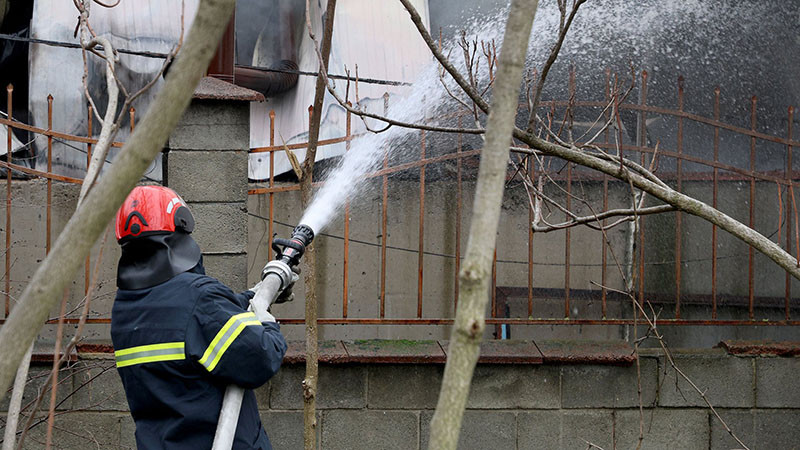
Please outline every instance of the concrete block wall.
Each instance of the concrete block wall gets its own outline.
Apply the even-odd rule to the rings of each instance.
[[[479,364],[476,369],[460,437],[459,449],[585,449],[590,442],[603,448],[634,449],[638,443],[641,420],[643,434],[642,449],[730,449],[738,446],[695,391],[676,375],[667,359],[657,351],[643,353],[638,365],[570,364]],[[440,364],[402,364],[350,363],[321,365],[318,403],[318,440],[322,449],[426,449],[429,437],[429,425],[436,403],[444,366]],[[800,380],[795,376],[800,366],[799,357],[736,357],[718,349],[675,353],[674,361],[705,394],[718,413],[745,444],[754,449],[800,448],[800,397]],[[128,413],[124,395],[111,359],[91,354],[92,359],[83,359],[62,373],[63,394],[56,419],[56,437],[61,449],[80,449],[98,445],[102,448],[135,448],[134,425]],[[302,448],[302,364],[288,362],[269,383],[256,391],[262,420],[276,450]],[[25,448],[41,448],[46,424],[39,424],[31,432]],[[37,380],[48,368],[42,367],[31,374]],[[640,406],[637,372],[641,374],[641,413]],[[27,400],[37,391],[33,382]],[[67,397],[70,388],[76,392]]]

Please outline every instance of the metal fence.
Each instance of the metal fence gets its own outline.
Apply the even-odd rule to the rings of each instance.
[[[714,115],[710,118],[684,111],[684,82],[677,82],[677,109],[647,105],[647,77],[645,72],[641,79],[639,101],[620,103],[617,107],[618,113],[632,115],[641,129],[635,142],[623,142],[618,147],[630,157],[639,156],[641,162],[657,153],[672,170],[658,174],[682,192],[688,183],[702,183],[710,192],[710,205],[718,207],[720,186],[726,182],[746,183],[749,215],[744,222],[755,229],[759,207],[777,211],[779,228],[776,241],[791,254],[800,255],[800,226],[793,185],[799,174],[794,168],[793,149],[800,144],[792,135],[793,109],[788,110],[786,136],[778,136],[758,131],[755,96],[750,105],[750,128],[720,121],[720,90],[714,91]],[[369,325],[447,325],[453,322],[452,316],[429,317],[423,314],[426,247],[426,168],[433,164],[451,161],[456,167],[454,194],[455,213],[453,267],[453,311],[459,297],[457,278],[465,242],[462,214],[468,200],[464,191],[465,177],[474,177],[474,163],[481,149],[462,147],[463,136],[458,135],[453,148],[430,150],[430,133],[419,131],[419,150],[414,160],[390,165],[390,154],[385,154],[381,167],[367,176],[380,184],[381,211],[380,270],[375,317],[353,317],[349,309],[351,221],[369,220],[352,213],[349,204],[345,205],[342,235],[341,314],[319,318],[320,324]],[[707,250],[711,264],[708,282],[703,291],[683,292],[685,273],[682,241],[686,235],[686,213],[672,212],[674,219],[674,260],[672,269],[673,291],[647,290],[645,281],[654,270],[645,263],[650,219],[642,217],[637,234],[635,295],[642,301],[646,300],[671,312],[658,323],[666,325],[800,325],[791,315],[798,306],[792,294],[792,278],[786,273],[784,296],[762,295],[756,283],[756,253],[751,247],[747,249],[747,295],[720,294],[718,242],[717,226],[710,226]],[[623,325],[636,323],[632,313],[609,309],[609,303],[625,301],[625,295],[606,288],[612,263],[607,242],[599,234],[596,245],[602,258],[597,290],[578,289],[570,281],[577,264],[572,253],[573,237],[569,229],[563,231],[563,287],[539,286],[534,283],[537,264],[545,257],[533,254],[535,234],[529,227],[526,234],[514,237],[519,245],[527,245],[527,261],[517,261],[528,285],[498,285],[498,261],[503,262],[504,255],[495,253],[491,287],[491,315],[486,322],[495,325]],[[396,317],[387,313],[387,286],[391,265],[386,256],[392,246],[387,233],[388,206],[392,175],[417,170],[419,215],[417,247],[411,250],[417,253],[417,280],[407,280],[416,285],[416,314],[410,317]],[[46,250],[50,249],[52,182],[80,184],[82,180],[53,173],[49,157],[47,171],[32,169],[16,163],[11,155],[11,133],[8,133],[8,155],[0,165],[6,169],[5,316],[10,310],[10,274],[14,250],[12,246],[12,171],[47,180],[46,217]],[[52,106],[54,99],[50,96],[48,129],[41,129],[17,121],[12,117],[0,118],[0,124],[47,138],[48,157],[54,138],[85,145],[88,159],[97,140],[92,137],[92,114],[89,110],[87,137],[66,134],[52,130]],[[570,193],[574,184],[589,180],[597,185],[601,193],[602,211],[609,208],[610,188],[615,181],[604,175],[568,165],[554,177]],[[300,189],[298,183],[277,182],[272,171],[264,187],[252,186],[248,194],[264,197],[268,203],[268,236],[275,235],[275,197]],[[743,166],[731,163],[720,157],[720,132],[749,141],[749,163]],[[665,117],[675,122],[674,148],[647,142],[647,116]],[[684,129],[689,126],[703,126],[709,129],[713,157],[709,159],[684,150]],[[781,146],[783,171],[757,169],[756,156],[765,144]],[[273,168],[276,153],[305,148],[306,144],[276,145],[275,112],[270,112],[269,146],[250,149],[251,153],[268,153]],[[603,111],[609,101],[548,101],[541,106],[552,113],[569,108]],[[572,317],[571,305],[587,300],[601,305],[595,316]],[[359,137],[351,132],[352,117],[348,114],[345,136],[319,141],[321,146],[344,143],[349,150],[352,140]],[[562,311],[545,316],[537,312],[537,305],[554,299],[563,303]],[[722,306],[744,308],[747,317],[726,317],[717,313]],[[762,307],[781,310],[781,317],[767,320],[757,317],[755,311]],[[617,148],[612,133],[623,131],[618,127],[607,131],[599,147]],[[757,186],[777,186],[777,191],[770,201],[757,195]],[[708,309],[707,316],[686,315],[685,308],[698,306]],[[523,312],[508,318],[508,305],[512,301],[522,305]],[[91,261],[87,258],[84,274],[84,293],[89,287]],[[110,317],[91,317],[87,323],[109,323]],[[12,111],[13,88],[8,86],[8,111]],[[304,323],[301,317],[281,319],[288,324]],[[684,170],[685,164],[692,164],[695,170]],[[528,204],[529,222],[534,218]],[[472,172],[466,176],[468,161]],[[67,317],[65,323],[78,321]]]
[[[777,136],[757,131],[756,97],[751,98],[749,129],[720,121],[720,89],[714,91],[714,116],[710,118],[684,111],[684,80],[677,80],[677,109],[647,105],[647,73],[642,71],[638,102],[618,103],[617,112],[635,117],[638,128],[634,142],[623,143],[622,127],[608,128],[598,146],[607,149],[619,149],[628,157],[643,164],[657,153],[660,160],[670,160],[670,171],[657,174],[682,193],[687,182],[706,184],[711,196],[709,204],[718,208],[720,185],[727,182],[748,184],[749,217],[742,221],[752,228],[756,228],[756,210],[763,209],[775,210],[779,225],[776,241],[788,252],[800,257],[797,205],[793,185],[799,173],[793,167],[793,148],[800,144],[792,135],[793,108],[788,108],[786,136]],[[460,134],[454,147],[427,157],[426,131],[420,131],[418,159],[389,166],[389,155],[385,155],[381,168],[366,176],[381,182],[381,223],[379,297],[376,318],[350,317],[348,309],[350,222],[370,219],[351,215],[349,203],[344,209],[343,231],[340,237],[343,241],[341,300],[341,315],[318,319],[321,324],[402,325],[452,325],[453,317],[424,317],[423,309],[424,260],[426,256],[425,221],[426,167],[446,161],[456,161],[456,205],[454,241],[453,301],[456,305],[459,297],[457,278],[461,260],[464,235],[462,212],[465,199],[462,187],[464,160],[478,156],[480,149],[462,150]],[[792,298],[792,277],[786,272],[784,297],[760,295],[756,283],[755,249],[747,248],[747,295],[724,294],[719,292],[718,228],[710,224],[708,252],[711,265],[708,282],[704,292],[682,292],[685,261],[682,255],[687,213],[670,212],[674,217],[673,293],[646,290],[646,253],[650,218],[641,217],[637,233],[634,295],[642,302],[647,301],[669,311],[666,318],[659,318],[660,325],[800,325],[800,321],[792,319],[792,310],[800,306]],[[576,263],[571,260],[571,229],[564,230],[563,289],[537,287],[534,282],[536,259],[549,258],[533,254],[534,231],[529,228],[526,236],[516,236],[518,244],[527,244],[527,286],[498,286],[498,256],[495,250],[491,288],[491,314],[486,323],[497,325],[625,325],[637,323],[630,310],[626,314],[610,313],[609,302],[630,301],[626,295],[606,288],[610,266],[609,247],[600,233],[596,244],[602,254],[601,272],[597,290],[586,291],[572,287],[570,281]],[[390,175],[410,170],[418,170],[419,193],[418,246],[418,266],[416,284],[416,317],[389,317],[386,313],[387,247],[391,247],[387,233],[387,210]],[[609,184],[616,181],[603,174],[568,165],[554,177],[570,193],[575,182],[590,180],[601,185],[602,199],[597,212],[609,209]],[[720,158],[720,131],[749,141],[749,165],[739,166]],[[250,189],[249,195],[265,195],[268,203],[268,234],[274,236],[275,196],[299,189],[299,184],[276,183],[273,172],[265,186]],[[674,148],[647,141],[647,119],[656,115],[675,121]],[[707,144],[713,148],[711,159],[685,151],[684,129],[689,126],[706,126],[711,131]],[[612,99],[607,87],[604,101],[550,101],[542,103],[542,109],[558,116],[567,108],[603,111]],[[765,143],[783,146],[782,170],[757,170],[756,155]],[[252,153],[268,153],[273,168],[276,152],[305,148],[307,144],[275,145],[275,114],[274,110],[269,116],[269,146],[250,149]],[[571,317],[571,302],[586,300],[599,303],[600,309],[596,317]],[[538,301],[560,299],[564,311],[546,318],[535,312]],[[511,298],[524,301],[527,314],[507,318],[507,306]],[[756,196],[757,186],[777,185],[773,203]],[[349,114],[346,134],[339,138],[320,141],[321,146],[353,141]],[[755,310],[762,307],[781,310],[781,318],[756,318]],[[722,317],[717,311],[724,306],[746,310],[746,317]],[[694,314],[687,318],[686,308],[698,306],[708,309],[706,316]],[[303,324],[302,318],[284,318],[282,323]],[[533,209],[529,206],[529,224],[533,219]],[[693,170],[685,171],[686,164],[692,164]],[[566,206],[570,209],[570,199],[567,195]],[[614,143],[616,131],[620,144]],[[603,114],[609,119],[610,109]],[[606,87],[610,79],[606,72]]]
[[[48,112],[48,129],[39,128],[18,121],[13,118],[13,85],[7,85],[7,118],[0,117],[0,125],[8,127],[6,157],[0,161],[0,167],[4,168],[6,177],[4,285],[4,318],[8,316],[11,308],[11,274],[13,249],[12,248],[12,219],[14,211],[14,199],[12,193],[13,172],[23,174],[27,177],[45,179],[47,184],[45,202],[45,249],[49,254],[52,238],[53,192],[53,181],[80,185],[84,180],[53,173],[52,162],[52,150],[54,140],[86,145],[87,165],[91,161],[92,147],[99,141],[92,137],[93,115],[92,107],[88,105],[87,128],[87,136],[78,136],[53,130],[53,105],[54,99],[52,95],[47,96]],[[47,171],[37,170],[15,162],[15,158],[12,154],[12,129],[22,130],[37,136],[46,137]],[[90,281],[91,256],[87,256],[83,276],[83,291],[84,295],[89,291]],[[87,323],[109,323],[111,318],[88,318]],[[134,127],[135,109],[131,108],[129,112],[131,121],[131,131]],[[79,319],[67,318],[62,315],[61,320],[65,323],[76,323]],[[31,146],[31,156],[25,158],[36,159],[36,146]],[[113,142],[112,147],[123,147],[123,142]],[[23,254],[22,257],[36,258],[32,255]]]

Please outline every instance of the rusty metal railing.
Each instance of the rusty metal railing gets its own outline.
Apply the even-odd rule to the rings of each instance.
[[[748,183],[749,216],[744,223],[755,229],[756,206],[764,202],[755,196],[757,183],[775,184],[778,188],[779,231],[777,240],[787,252],[800,256],[800,240],[793,184],[800,174],[792,168],[792,152],[800,143],[792,136],[793,108],[788,108],[788,128],[786,136],[777,136],[758,131],[756,125],[756,97],[751,100],[749,129],[720,121],[720,89],[714,91],[713,118],[684,111],[684,81],[682,77],[677,81],[677,109],[647,105],[647,72],[642,72],[639,101],[634,103],[620,103],[617,110],[638,116],[637,139],[630,143],[612,143],[613,130],[607,128],[598,146],[607,149],[618,148],[629,156],[639,153],[642,165],[655,154],[675,161],[675,172],[659,172],[660,177],[682,191],[687,181],[710,183],[711,206],[718,207],[719,184],[728,180]],[[380,260],[376,316],[355,318],[348,315],[350,221],[369,220],[351,212],[348,204],[345,210],[344,232],[340,237],[344,242],[342,301],[341,317],[321,317],[320,324],[370,325],[452,325],[453,317],[423,317],[423,289],[425,250],[425,216],[426,166],[451,160],[456,163],[455,197],[456,211],[453,255],[443,255],[454,259],[453,282],[453,307],[458,301],[457,275],[460,268],[462,235],[463,161],[481,154],[479,150],[463,150],[461,134],[452,149],[431,151],[425,131],[420,131],[418,158],[389,166],[388,153],[384,156],[382,166],[365,177],[380,180],[381,218]],[[641,216],[637,234],[635,294],[640,301],[648,301],[673,310],[673,317],[658,319],[662,325],[800,325],[800,320],[793,320],[791,312],[800,305],[792,303],[791,278],[787,271],[785,293],[780,302],[783,320],[757,319],[754,312],[757,307],[777,308],[779,299],[757,294],[754,249],[748,246],[748,294],[744,297],[718,293],[718,229],[712,225],[710,241],[711,279],[707,294],[683,293],[682,240],[686,231],[683,212],[674,212],[675,219],[674,293],[646,292],[647,263],[645,259],[646,221]],[[634,325],[633,317],[611,317],[607,302],[620,300],[619,295],[606,289],[609,265],[608,246],[599,238],[601,249],[601,287],[596,291],[581,291],[578,299],[570,295],[578,291],[570,285],[570,275],[575,262],[570,260],[572,240],[569,229],[564,234],[564,288],[559,290],[537,288],[534,283],[535,260],[533,231],[529,228],[527,235],[527,261],[512,261],[526,266],[527,287],[498,286],[498,260],[497,250],[493,262],[491,290],[492,308],[487,324],[550,325]],[[418,253],[416,280],[406,280],[409,285],[416,281],[416,314],[410,317],[387,317],[386,310],[388,236],[387,231],[387,209],[391,174],[418,169],[419,191],[418,247],[402,249]],[[745,167],[721,161],[719,155],[720,130],[750,139],[749,164]],[[689,123],[705,125],[712,130],[713,159],[707,159],[684,152],[684,128]],[[602,211],[609,209],[609,184],[615,181],[605,175],[585,169],[573,170],[573,164],[567,164],[565,170],[553,176],[570,193],[574,180],[602,182]],[[673,118],[676,124],[675,148],[652,147],[647,144],[647,115]],[[784,145],[786,153],[786,165],[783,173],[756,169],[756,154],[761,142]],[[268,227],[270,237],[274,232],[274,196],[299,189],[299,185],[287,181],[278,186],[271,168],[267,187],[252,187],[248,194],[269,196]],[[603,110],[612,98],[607,86],[604,101],[542,101],[542,109],[553,111],[570,107]],[[276,118],[274,111],[269,113],[270,146],[251,148],[251,152],[268,152],[272,169],[277,151],[304,148],[306,144],[276,145],[274,139]],[[534,318],[535,300],[546,299],[563,299],[563,316]],[[571,317],[570,302],[587,300],[601,302],[601,312],[598,317]],[[500,311],[509,300],[509,295],[526,301],[527,317],[502,317]],[[719,318],[718,311],[721,305],[747,309],[747,319]],[[319,141],[321,146],[346,142],[347,148],[356,136],[351,133],[351,115],[347,113],[347,131],[343,137]],[[711,309],[710,317],[686,317],[685,307],[706,305]],[[684,162],[702,166],[707,170],[685,171]],[[282,318],[281,323],[302,324],[303,318]],[[533,210],[529,207],[529,224],[533,219]],[[518,242],[523,243],[526,236],[520,234]],[[607,121],[611,114],[607,109],[604,116]],[[573,208],[567,195],[567,209]],[[783,199],[781,190],[788,192]],[[570,91],[575,92],[571,81]]]
[[[53,196],[52,185],[53,181],[74,184],[82,184],[83,180],[53,173],[52,152],[54,139],[86,145],[87,153],[87,167],[91,159],[92,145],[98,142],[92,135],[93,115],[90,105],[88,113],[87,136],[78,136],[53,130],[53,107],[54,99],[52,95],[47,96],[47,129],[38,128],[15,120],[12,115],[14,89],[12,85],[7,85],[7,106],[8,114],[6,118],[0,117],[0,124],[8,127],[6,157],[0,161],[0,167],[6,168],[6,212],[4,282],[4,315],[0,323],[4,322],[11,309],[11,276],[13,242],[12,235],[12,217],[13,213],[12,176],[15,171],[31,177],[45,179],[47,184],[45,203],[46,214],[45,225],[45,251],[49,254],[52,238],[52,202]],[[13,129],[26,131],[47,138],[47,171],[33,169],[14,162],[12,143]],[[84,279],[84,295],[88,292],[90,281],[91,256],[87,256],[83,275]],[[86,323],[109,323],[111,318],[89,318]],[[64,323],[76,323],[78,319],[62,318]],[[131,107],[131,129],[133,129],[134,109]],[[112,147],[122,147],[123,142],[113,142]],[[56,318],[47,323],[58,323]]]
[[[425,315],[425,262],[430,255],[425,238],[426,204],[426,167],[437,163],[450,162],[455,164],[455,203],[454,251],[444,256],[453,260],[452,308],[457,307],[459,295],[456,279],[462,257],[465,162],[479,157],[480,149],[463,148],[464,136],[458,134],[452,149],[431,148],[431,133],[420,132],[418,155],[414,160],[391,164],[387,151],[379,168],[366,176],[379,182],[381,240],[376,245],[380,258],[376,286],[376,317],[353,317],[350,295],[351,221],[367,220],[352,210],[348,201],[344,209],[344,229],[339,237],[343,240],[341,314],[320,319],[321,324],[345,324],[396,325],[400,324],[443,325],[452,324],[452,317],[445,315],[433,317]],[[658,156],[675,160],[675,172],[660,172],[659,176],[682,190],[687,181],[708,183],[712,206],[718,207],[719,185],[724,182],[732,181],[748,183],[749,212],[745,223],[755,227],[756,208],[765,201],[756,195],[757,185],[772,184],[778,186],[777,210],[780,217],[778,239],[785,250],[800,256],[800,235],[797,206],[794,197],[794,182],[800,174],[792,167],[793,149],[800,145],[793,135],[794,109],[789,107],[787,135],[779,136],[757,131],[756,98],[751,99],[749,128],[733,125],[720,120],[720,90],[714,90],[713,117],[708,117],[684,111],[684,81],[679,79],[677,85],[677,109],[647,105],[647,76],[643,74],[639,102],[618,104],[618,110],[646,119],[647,115],[670,117],[677,122],[676,148],[658,147]],[[633,318],[611,312],[609,301],[620,301],[616,295],[606,289],[611,267],[607,244],[598,239],[600,289],[590,291],[576,289],[571,277],[576,266],[573,237],[569,232],[564,233],[564,262],[554,262],[534,254],[535,235],[529,227],[526,244],[524,233],[518,236],[519,243],[527,247],[526,260],[510,260],[495,252],[492,271],[490,324],[562,324],[609,325],[632,324]],[[682,246],[686,230],[683,213],[675,212],[675,228],[674,289],[668,302],[663,292],[647,292],[645,279],[652,270],[644,258],[649,219],[639,228],[636,264],[637,280],[636,296],[672,309],[671,317],[663,319],[659,323],[674,325],[800,325],[800,321],[792,319],[792,310],[800,305],[793,301],[791,276],[786,273],[784,295],[779,299],[762,295],[756,283],[755,270],[757,264],[753,249],[748,247],[747,294],[742,298],[719,292],[718,227],[711,226],[709,257],[711,264],[710,282],[705,293],[682,292],[684,275]],[[416,287],[414,313],[400,318],[387,312],[387,289],[392,247],[388,233],[390,175],[416,170],[419,182],[419,210],[416,245],[402,250],[417,253],[415,279],[406,281]],[[46,250],[50,249],[52,213],[52,182],[80,184],[80,179],[52,173],[52,158],[48,157],[47,172],[14,163],[9,140],[7,157],[0,164],[7,169],[5,287],[5,316],[9,314],[12,258],[11,218],[13,210],[12,171],[47,180],[46,217]],[[269,112],[269,146],[252,148],[251,153],[269,153],[270,175],[264,186],[251,186],[250,195],[264,195],[268,200],[267,228],[270,236],[275,234],[275,196],[300,189],[297,184],[276,181],[274,166],[276,152],[305,148],[306,143],[275,145],[276,114]],[[92,116],[89,112],[87,136],[77,136],[55,131],[52,126],[53,97],[48,97],[48,126],[46,130],[18,122],[12,117],[0,118],[0,124],[46,137],[49,157],[54,138],[86,145],[88,157],[97,140],[91,137]],[[614,180],[600,173],[575,169],[569,163],[562,172],[551,176],[571,191],[573,182],[588,181],[602,183],[602,210],[609,210],[610,185]],[[713,148],[713,158],[705,159],[684,151],[684,129],[688,123],[705,125],[713,132],[708,145]],[[731,133],[749,140],[749,162],[743,168],[720,159],[720,131]],[[777,144],[786,149],[785,170],[757,170],[755,157],[761,143]],[[543,288],[534,283],[538,264],[563,265],[564,289]],[[647,132],[645,120],[640,120],[639,140],[620,144],[618,148],[629,155],[639,154],[641,162],[657,153],[644,138]],[[602,110],[612,97],[607,87],[604,101],[550,101],[542,103],[542,109],[552,111],[569,107]],[[600,310],[596,317],[573,317],[570,306],[587,300],[599,302]],[[563,300],[563,314],[552,314],[548,317],[533,317],[543,300],[555,298]],[[352,117],[348,112],[345,136],[319,141],[322,146],[344,143],[346,149],[358,135],[352,132]],[[498,275],[518,267],[524,281],[521,286],[498,286]],[[747,319],[721,318],[717,311],[725,304],[747,309]],[[765,305],[776,309],[779,301],[783,320],[759,320],[754,311]],[[512,300],[520,300],[524,306],[520,317],[503,317],[503,308]],[[709,317],[686,317],[686,306],[707,305],[710,309]],[[600,148],[614,149],[613,129],[606,129],[602,141],[596,143]],[[684,163],[704,166],[707,170],[685,171]],[[87,258],[83,289],[88,289],[90,262]],[[109,323],[109,317],[91,317],[87,323]],[[303,323],[303,318],[294,317],[281,320],[288,324]],[[9,87],[8,106],[12,112],[13,87]],[[533,221],[533,211],[528,206],[528,222]],[[65,318],[64,323],[78,322],[73,318]],[[463,118],[453,115],[460,125]]]

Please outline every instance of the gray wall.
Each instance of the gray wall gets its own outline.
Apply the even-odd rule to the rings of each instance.
[[[226,200],[198,201],[190,188],[178,188],[193,209],[197,222],[196,237],[206,252],[207,271],[238,289],[254,284],[267,258],[266,222],[268,199],[263,195]],[[386,316],[396,318],[415,317],[417,294],[418,186],[414,180],[392,180],[389,185],[389,243],[388,262]],[[428,182],[426,199],[425,262],[423,317],[452,317],[455,264],[455,189],[450,181]],[[372,191],[353,209],[351,228],[351,241],[349,264],[349,317],[378,318],[380,290],[380,195]],[[11,298],[18,296],[45,253],[45,185],[44,181],[13,181]],[[527,208],[517,189],[506,193],[498,240],[498,286],[527,287],[527,246]],[[674,295],[674,213],[646,218],[646,291]],[[315,240],[320,261],[319,288],[321,317],[342,317],[342,225],[341,218]],[[707,295],[710,291],[710,225],[684,214],[682,293]],[[723,339],[798,339],[800,331],[787,327],[742,326],[736,327],[675,327],[663,327],[674,346],[707,347]],[[596,291],[600,280],[601,234],[584,228],[572,231],[571,288]],[[400,338],[405,339],[445,339],[450,335],[448,326],[328,325],[320,327],[324,339]],[[534,236],[534,287],[563,289],[564,276],[564,232]],[[747,295],[747,248],[729,235],[719,233],[719,294]],[[618,326],[541,326],[512,326],[513,338],[625,339],[631,330]],[[91,308],[93,318],[110,318],[119,250],[111,230],[103,256],[99,287]],[[784,274],[762,255],[756,254],[756,296],[783,296]],[[300,217],[298,194],[282,193],[275,196],[276,219],[275,232],[284,237]],[[77,187],[54,182],[53,219],[54,239],[73,210]],[[732,181],[721,185],[722,208],[742,220],[747,220],[747,190]],[[572,295],[572,318],[601,318],[599,301]],[[535,299],[533,317],[562,317],[564,303],[560,295],[551,299]],[[295,302],[274,307],[277,318],[303,318],[303,286],[298,285]],[[777,230],[777,211],[759,210],[757,230]],[[81,270],[72,286],[68,311],[75,309],[83,298],[84,276]],[[624,262],[625,227],[609,232],[615,253]],[[472,185],[465,184],[462,255],[466,245]],[[710,305],[684,306],[684,318],[710,318]],[[609,317],[630,317],[630,303],[609,301]],[[763,205],[774,204],[775,185],[758,184],[757,193]],[[747,318],[746,306],[720,307],[720,318]],[[527,317],[527,298],[511,298],[511,317]],[[88,324],[88,339],[109,339],[107,324]],[[782,308],[756,308],[756,320],[782,318]],[[621,288],[620,275],[609,255],[609,285]],[[283,329],[290,339],[303,339],[302,325],[285,325]],[[701,198],[709,192],[707,183],[685,183],[689,192],[697,191]],[[618,186],[612,188],[611,203],[622,204],[627,192]],[[47,325],[41,336],[43,343],[54,339],[56,325]],[[194,158],[212,157],[213,153],[193,150],[184,153]],[[674,304],[663,304],[662,318],[671,318]],[[585,184],[589,197],[598,197],[598,186]],[[798,282],[793,279],[793,299],[800,290]],[[228,159],[233,151],[216,154],[216,158]],[[223,171],[229,163],[210,166]],[[99,243],[93,252],[92,263],[96,262]],[[242,234],[246,222],[247,242]]]
[[[478,364],[464,420],[459,449],[587,448],[586,440],[604,448],[632,449],[637,445],[640,417],[637,390],[637,367],[594,364],[550,365]],[[443,366],[438,364],[321,364],[318,403],[318,438],[323,449],[408,449],[427,448],[430,421],[436,403]],[[800,442],[800,429],[796,425],[800,417],[800,382],[795,374],[800,368],[800,358],[736,357],[717,350],[675,354],[676,363],[697,384],[734,432],[752,449],[795,448]],[[135,448],[133,423],[128,412],[123,391],[109,355],[85,355],[76,365],[62,372],[63,385],[77,390],[60,404],[56,420],[55,442],[63,449],[104,448]],[[644,353],[640,364],[644,426],[643,448],[727,449],[738,448],[693,389],[681,381],[675,382],[675,372],[659,353]],[[304,370],[301,364],[285,364],[277,376],[256,392],[262,420],[276,450],[302,448],[302,379]],[[44,422],[32,430],[25,448],[41,448],[46,428]],[[50,366],[41,366],[32,373],[38,380]],[[30,400],[38,384],[29,385],[26,400]]]
[[[456,187],[454,179],[426,180],[424,238],[423,318],[453,317],[455,266]],[[388,236],[387,269],[386,318],[416,318],[418,269],[419,191],[418,180],[397,177],[389,180]],[[381,247],[381,189],[376,181],[353,206],[350,226],[349,286],[348,317],[379,318]],[[523,188],[517,187],[506,190],[498,235],[497,286],[528,288],[528,206]],[[675,212],[645,218],[645,291],[675,298]],[[343,217],[339,217],[315,239],[320,270],[317,289],[320,300],[320,317],[342,318],[343,248]],[[682,295],[711,294],[711,226],[706,222],[683,213],[682,246]],[[570,289],[598,292],[601,279],[602,233],[586,228],[576,228],[571,231]],[[797,339],[800,333],[787,327],[675,327],[668,327],[673,346],[710,346],[723,339]],[[747,271],[748,247],[728,234],[718,232],[718,294],[744,297],[748,295]],[[534,287],[564,290],[565,232],[534,235]],[[446,339],[450,335],[448,326],[426,326],[322,325],[321,336],[326,339],[394,338],[407,339]],[[268,255],[267,221],[269,200],[266,194],[248,197],[249,225],[249,282],[254,284]],[[628,327],[603,325],[583,326],[546,326],[512,326],[513,338],[624,339],[631,333]],[[783,299],[786,273],[757,252],[755,262],[755,295]],[[773,237],[779,226],[775,184],[757,183],[756,229]],[[747,224],[749,207],[749,184],[731,181],[720,183],[720,209]],[[283,192],[274,195],[275,232],[285,237],[302,215],[298,192]],[[607,286],[617,289],[625,287],[611,252],[624,267],[628,228],[624,224],[607,233],[610,243]],[[600,301],[572,292],[571,318],[598,319],[602,318]],[[551,298],[535,299],[532,318],[562,318],[564,309],[562,291]],[[461,255],[466,249],[474,183],[464,182]],[[274,307],[278,318],[303,318],[303,287],[296,287],[296,302]],[[609,183],[609,208],[627,207],[630,189],[620,183]],[[573,190],[582,192],[595,205],[602,205],[602,184],[591,181],[575,182]],[[683,306],[682,318],[711,319],[710,300],[707,304]],[[608,318],[631,318],[630,300],[608,302]],[[684,182],[684,191],[710,202],[711,185],[707,182]],[[720,301],[719,318],[747,319],[747,305],[729,306]],[[782,300],[779,305],[756,307],[755,319],[783,319]],[[527,318],[527,295],[510,299],[511,317]],[[662,319],[674,317],[674,300],[659,305]],[[302,325],[283,326],[290,339],[302,339]],[[800,281],[792,280],[793,299],[800,290]],[[588,214],[587,208],[578,205],[573,209],[580,214]],[[553,187],[548,194],[557,199],[563,196]],[[549,220],[562,221],[563,215],[554,213]]]

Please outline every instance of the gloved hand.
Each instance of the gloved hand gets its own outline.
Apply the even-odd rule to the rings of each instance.
[[[260,320],[262,323],[269,322],[275,323],[276,321],[275,317],[269,311],[263,312],[260,316]]]
[[[274,303],[278,304],[292,301],[294,299],[293,288],[295,283],[299,278],[300,273],[301,275],[301,270],[299,266],[292,266],[291,269],[293,273],[292,282],[281,292],[277,298]]]
[[[254,293],[254,294],[257,293],[261,286],[262,282],[263,281],[259,281],[257,284],[252,287],[247,290]]]

